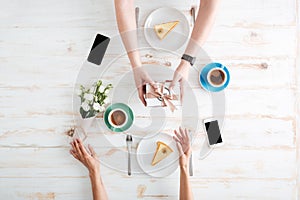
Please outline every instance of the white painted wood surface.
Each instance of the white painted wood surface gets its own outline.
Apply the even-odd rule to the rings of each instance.
[[[300,187],[300,158],[299,154],[300,136],[300,112],[299,17],[299,0],[255,0],[249,1],[227,0],[222,1],[215,26],[204,48],[211,58],[228,66],[232,76],[232,80],[226,92],[227,108],[225,125],[223,130],[225,146],[212,152],[205,160],[197,159],[205,134],[200,131],[193,146],[195,175],[191,179],[195,199],[298,199]],[[91,190],[86,170],[68,154],[68,139],[63,132],[73,125],[72,97],[74,84],[81,66],[87,55],[95,33],[99,32],[109,35],[117,35],[113,1],[96,0],[88,1],[39,1],[35,0],[21,1],[1,0],[0,21],[0,199],[91,199]],[[157,179],[141,174],[132,177],[103,166],[102,174],[110,199],[178,199],[178,173],[166,178]],[[197,4],[197,0],[155,1],[137,0],[136,4],[140,7],[140,24],[143,25],[145,18],[154,9],[163,6],[177,7],[191,20],[189,10],[191,6]],[[190,80],[196,84],[191,86],[200,91],[197,95],[202,118],[211,114],[206,108],[211,105],[209,95],[200,89],[196,81],[197,73],[191,73]],[[142,53],[143,61],[148,62],[152,61],[161,62],[165,59],[157,55],[148,60]],[[175,58],[166,58],[172,62],[172,68],[178,62]],[[124,58],[124,69],[129,69],[129,61]],[[207,61],[200,59],[199,64],[204,65]],[[96,135],[91,132],[91,138]]]

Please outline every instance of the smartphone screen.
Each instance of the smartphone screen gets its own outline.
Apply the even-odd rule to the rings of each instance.
[[[111,39],[103,35],[99,34],[97,34],[93,44],[87,60],[92,63],[97,64],[95,65],[100,65],[104,56],[110,40]]]
[[[213,145],[224,142],[222,140],[222,139],[219,127],[218,122],[217,120],[213,120],[215,121],[207,122],[206,121],[205,126],[208,137],[209,143],[211,145]]]

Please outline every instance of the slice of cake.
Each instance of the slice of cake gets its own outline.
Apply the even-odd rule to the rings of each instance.
[[[176,27],[179,22],[180,21],[172,21],[174,22],[170,22],[159,24],[154,26],[154,29],[156,34],[159,38],[161,40],[165,38],[170,31]]]
[[[159,141],[155,144],[157,144],[156,151],[152,160],[152,166],[156,165],[158,163],[162,160],[164,159],[172,153],[173,151],[169,146],[162,142]]]

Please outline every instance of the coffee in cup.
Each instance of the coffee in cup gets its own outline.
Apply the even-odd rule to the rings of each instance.
[[[112,110],[109,114],[108,119],[110,124],[116,128],[119,128],[123,126],[127,123],[127,115],[125,111],[121,109],[116,109]]]
[[[214,68],[210,70],[207,75],[207,79],[210,85],[211,85],[215,87],[219,87],[223,86],[226,82],[227,78],[226,73],[222,68]]]

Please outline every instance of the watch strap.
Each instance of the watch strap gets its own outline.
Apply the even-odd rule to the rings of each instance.
[[[183,54],[181,58],[182,59],[188,61],[191,65],[192,66],[193,66],[196,60],[196,57],[193,57],[187,54]]]

